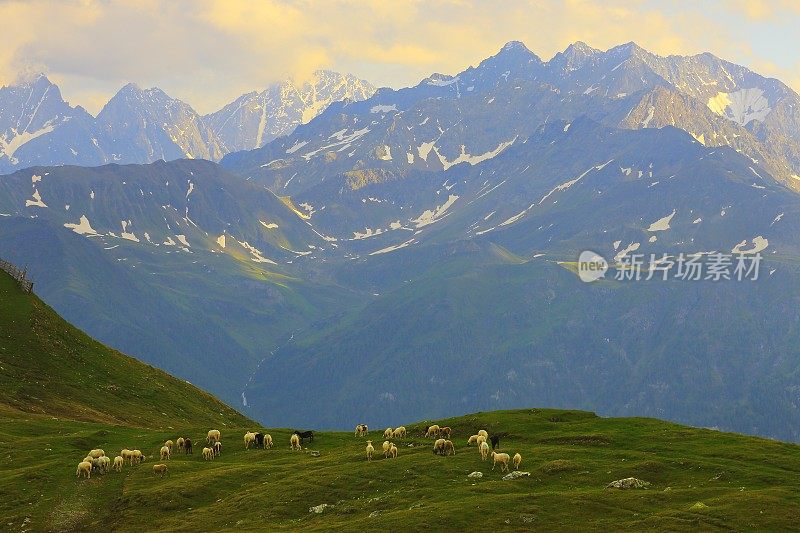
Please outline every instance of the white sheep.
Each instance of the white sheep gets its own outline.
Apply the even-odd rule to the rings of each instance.
[[[373,456],[374,450],[374,448],[371,440],[367,440],[367,444],[365,449],[366,453],[366,457],[368,461],[371,461]]]
[[[211,448],[205,447],[204,447],[202,451],[202,456],[205,461],[212,460],[214,459],[214,452]]]
[[[222,446],[220,441],[216,441],[213,445],[213,447],[214,453],[217,457],[221,455],[221,446]]]
[[[113,465],[113,469],[118,472],[121,472],[124,464],[124,458],[121,456],[117,456],[114,458]]]
[[[482,429],[478,431],[478,435],[480,435],[484,437],[484,438],[488,440],[488,433],[487,431]]]
[[[393,433],[393,437],[396,439],[399,438],[404,438],[406,435],[406,428],[403,426],[399,426],[401,427],[396,428]]]
[[[254,432],[246,432],[244,436],[244,441],[245,449],[249,449],[249,448],[255,441],[256,437]]]
[[[176,441],[176,450],[178,453],[185,452],[185,440],[183,437],[179,437]]]
[[[390,448],[391,448],[392,444],[389,440],[383,442],[382,447],[383,452],[385,458],[388,457],[388,453]]]
[[[441,428],[437,425],[432,425],[427,428],[426,432],[425,437],[438,437],[440,429]]]
[[[302,447],[300,441],[299,435],[293,433],[290,439],[291,449],[294,450],[302,450]]]
[[[479,435],[476,434],[469,437],[467,444],[469,446],[472,444],[478,444],[477,440],[479,436]]]
[[[486,437],[483,435],[478,435],[476,441],[476,443],[480,446],[481,443],[487,442],[487,437]]]
[[[393,458],[397,458],[398,450],[398,448],[392,443],[390,448],[389,451],[389,455]]]
[[[493,464],[492,471],[498,462],[501,464],[501,471],[509,472],[509,462],[510,458],[509,454],[505,453],[499,453],[492,451],[491,455],[493,459]]]
[[[165,443],[164,445],[168,447],[170,450],[170,452],[171,454],[174,448],[174,443],[172,439],[165,441]]]
[[[265,434],[264,437],[264,448],[269,448],[273,447],[273,440],[270,434]]]
[[[133,462],[134,464],[138,464],[145,461],[147,457],[139,450],[137,449],[132,451]]]
[[[86,478],[91,478],[92,462],[83,461],[79,463],[76,472],[76,476],[79,477],[84,474]]]
[[[443,455],[444,453],[444,448],[446,440],[441,438],[440,438],[435,441],[433,449],[433,453],[436,454]]]
[[[450,455],[455,455],[455,451],[453,442],[450,440],[445,440],[444,447],[444,454],[445,456]]]
[[[520,453],[516,453],[513,457],[513,465],[515,470],[518,470],[520,465],[522,461],[522,457]]]
[[[209,430],[207,436],[207,444],[211,444],[212,441],[216,442],[220,441],[221,437],[220,431],[218,430]]]
[[[102,463],[102,469],[105,474],[111,470],[111,465],[112,461],[110,457],[106,456],[102,456],[100,459]]]
[[[123,459],[123,461],[127,460],[130,464],[132,467],[133,463],[133,454],[132,450],[125,449],[121,450],[120,455]]]
[[[484,461],[488,458],[490,450],[488,443],[485,440],[479,444],[479,450],[481,457],[481,459]]]
[[[166,464],[155,464],[154,466],[153,464],[153,469],[154,475],[159,475],[162,479],[168,470],[168,468]]]
[[[358,424],[355,429],[355,436],[366,436],[368,433],[368,426],[365,424]]]
[[[160,458],[162,461],[165,460],[169,460],[171,454],[170,449],[169,447],[165,445],[160,450]]]
[[[387,439],[392,438],[393,434],[393,430],[390,426],[389,428],[386,428],[383,435],[385,439]]]
[[[101,457],[105,455],[105,452],[101,449],[94,449],[90,451],[88,455],[92,457],[93,458],[97,458]]]

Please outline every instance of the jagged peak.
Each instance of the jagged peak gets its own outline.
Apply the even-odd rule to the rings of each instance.
[[[626,43],[615,46],[611,48],[607,51],[608,54],[615,55],[622,57],[631,57],[644,54],[650,54],[647,50],[632,41]]]

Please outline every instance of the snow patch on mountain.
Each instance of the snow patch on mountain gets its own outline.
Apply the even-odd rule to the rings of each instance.
[[[651,232],[664,231],[670,229],[670,222],[677,212],[674,209],[672,213],[659,219],[652,223],[650,225],[646,230]]]
[[[82,215],[80,218],[78,223],[65,223],[63,226],[73,231],[78,234],[94,236],[99,235],[96,230],[92,227],[86,215]]]
[[[747,125],[750,121],[755,120],[763,121],[771,110],[770,103],[764,95],[763,89],[756,87],[743,89],[731,93],[719,92],[708,100],[707,105],[711,111],[717,114],[728,118],[743,126]]]
[[[26,200],[24,205],[27,207],[39,207],[44,208],[48,207],[43,201],[39,192],[36,188],[32,194],[32,199]]]
[[[417,219],[411,219],[411,222],[415,224],[415,227],[418,229],[436,222],[446,215],[447,210],[458,200],[459,196],[450,194],[446,202],[432,210],[425,210]]]
[[[747,248],[748,241],[745,239],[732,248],[731,252],[735,254],[754,254],[762,251],[768,247],[769,243],[768,239],[767,239],[762,236],[757,236],[752,239],[752,248]]]

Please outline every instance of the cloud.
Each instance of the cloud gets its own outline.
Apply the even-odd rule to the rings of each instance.
[[[289,75],[301,80],[320,67],[353,73],[378,85],[411,86],[433,72],[454,73],[489,56],[510,40],[521,40],[545,60],[577,39],[603,49],[631,40],[659,54],[713,52],[719,56],[756,65],[772,61],[775,67],[771,73],[798,84],[791,46],[785,46],[785,56],[764,57],[752,35],[748,41],[747,23],[800,16],[792,1],[718,0],[698,4],[685,0],[675,0],[672,5],[651,0],[509,0],[495,3],[477,0],[445,0],[434,2],[419,0],[293,0],[74,0],[62,2],[52,0],[0,1],[0,20],[4,20],[3,45],[0,49],[0,82],[11,83],[19,72],[42,70],[61,86],[65,97],[95,112],[121,86],[132,80],[143,86],[157,85],[205,113],[218,109],[242,93],[260,89]],[[784,28],[788,44],[793,42],[792,23]]]

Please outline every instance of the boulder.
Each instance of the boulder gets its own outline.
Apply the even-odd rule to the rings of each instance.
[[[517,479],[523,477],[530,476],[530,472],[518,471],[513,471],[509,473],[502,477],[502,480],[512,480]]]
[[[325,503],[315,506],[309,508],[309,512],[312,513],[321,514],[325,509],[329,507],[333,507],[333,505]]]
[[[481,478],[483,477],[483,473],[479,471],[475,471],[467,475],[468,478]]]
[[[650,483],[633,477],[629,477],[611,482],[605,488],[629,489],[634,488],[644,488],[649,487]]]

